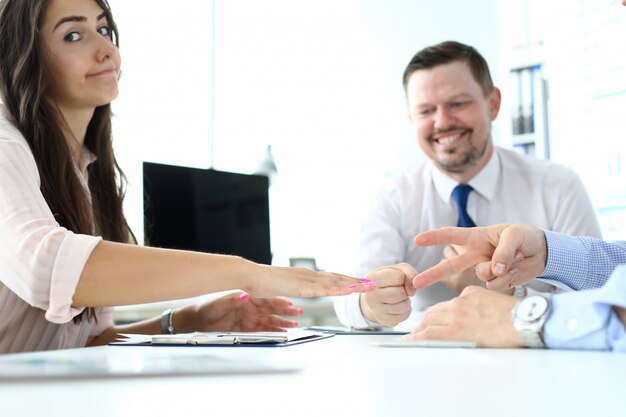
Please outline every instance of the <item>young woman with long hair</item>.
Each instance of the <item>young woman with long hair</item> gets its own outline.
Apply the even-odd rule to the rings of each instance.
[[[125,179],[113,153],[110,103],[117,96],[121,62],[118,47],[118,33],[107,0],[0,0],[0,193],[0,353],[89,346],[110,342],[119,332],[161,333],[161,318],[123,326],[114,326],[111,307],[186,298],[231,289],[244,290],[211,302],[180,308],[171,318],[174,329],[179,332],[218,330],[274,330],[296,326],[293,322],[277,316],[301,314],[288,300],[274,297],[279,295],[301,297],[339,295],[372,290],[377,284],[343,275],[261,265],[238,257],[136,246],[122,210]]]

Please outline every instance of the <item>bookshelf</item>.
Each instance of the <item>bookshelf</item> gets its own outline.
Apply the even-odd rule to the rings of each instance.
[[[499,41],[499,48],[501,60],[500,77],[504,81],[501,86],[503,93],[503,115],[509,132],[508,143],[510,147],[521,153],[530,155],[543,159],[551,159],[551,150],[548,123],[549,119],[548,92],[545,46],[546,21],[544,12],[546,7],[540,0],[523,0],[518,2],[498,3],[500,20]]]
[[[509,102],[511,118],[511,146],[521,153],[532,155],[544,159],[550,159],[550,153],[548,123],[547,90],[547,82],[543,73],[543,67],[541,63],[511,69],[509,73],[511,98]]]

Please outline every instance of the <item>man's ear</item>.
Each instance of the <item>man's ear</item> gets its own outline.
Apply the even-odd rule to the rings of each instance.
[[[409,99],[406,93],[405,94],[405,106],[407,119],[410,123],[412,122],[411,115],[410,107],[409,103]]]
[[[501,93],[500,88],[494,87],[489,97],[490,116],[492,121],[496,119],[499,113],[501,104]]]

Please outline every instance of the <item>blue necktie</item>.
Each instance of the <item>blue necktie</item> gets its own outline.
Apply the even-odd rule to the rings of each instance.
[[[454,188],[452,192],[452,196],[458,208],[459,216],[457,226],[460,227],[475,227],[476,225],[470,217],[467,212],[467,202],[469,194],[473,189],[472,187],[466,184],[459,184]]]

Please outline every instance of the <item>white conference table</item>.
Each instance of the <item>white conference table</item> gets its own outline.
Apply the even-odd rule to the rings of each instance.
[[[378,335],[339,335],[323,340],[280,348],[248,347],[101,347],[29,354],[34,359],[48,359],[57,356],[90,357],[112,362],[117,357],[134,358],[139,364],[145,355],[181,355],[181,351],[190,358],[209,355],[230,360],[255,360],[263,363],[300,368],[295,372],[240,375],[101,378],[0,383],[0,413],[3,417],[40,416],[253,416],[295,415],[300,416],[507,416],[600,417],[626,415],[626,354],[603,352],[576,352],[572,351],[415,348],[392,348],[373,346],[369,342],[399,337]]]

